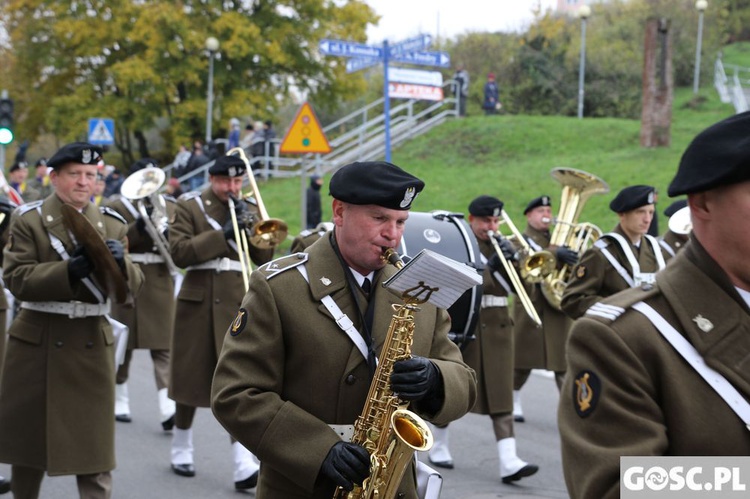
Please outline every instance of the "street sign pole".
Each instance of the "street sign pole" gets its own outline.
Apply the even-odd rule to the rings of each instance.
[[[389,77],[388,73],[389,63],[389,51],[388,42],[386,39],[383,43],[384,84],[384,112],[385,134],[385,162],[391,162],[391,147],[390,124],[390,109],[389,86]]]

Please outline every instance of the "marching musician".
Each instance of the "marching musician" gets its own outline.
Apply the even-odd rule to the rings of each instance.
[[[129,327],[128,345],[123,362],[118,369],[116,378],[115,419],[121,422],[131,422],[128,387],[129,368],[134,349],[148,349],[153,363],[161,427],[166,431],[172,430],[174,423],[175,403],[168,396],[170,341],[174,320],[175,301],[174,296],[175,285],[167,260],[170,256],[168,245],[162,248],[153,239],[148,229],[160,232],[165,231],[167,219],[174,216],[175,200],[168,196],[162,196],[157,192],[158,184],[146,188],[154,192],[146,198],[130,199],[124,189],[107,205],[121,215],[128,223],[128,239],[131,260],[143,271],[146,285],[133,304],[113,306],[113,317]],[[141,158],[130,167],[131,176],[147,168],[158,168],[158,162],[151,158]],[[151,217],[157,208],[157,215],[166,218],[160,227]],[[138,179],[134,178],[130,180],[137,183]],[[144,219],[141,204],[146,215]],[[129,185],[127,179],[123,186]]]
[[[684,248],[689,241],[689,235],[690,227],[680,227],[679,232],[672,230],[671,223],[667,230],[659,240],[659,242],[663,249],[672,256]],[[672,202],[664,211],[664,215],[670,219],[679,211],[687,208],[687,199],[682,199]]]
[[[12,165],[9,170],[8,180],[11,187],[19,193],[25,202],[35,201],[41,199],[41,193],[30,185],[27,181],[28,175],[28,168],[26,162],[17,162]]]
[[[313,229],[303,229],[293,240],[290,249],[290,253],[292,254],[304,251],[308,247],[327,233],[333,229],[333,223],[329,222],[321,222]]]
[[[514,404],[514,421],[521,422],[525,420],[521,406],[520,391],[528,379],[532,369],[544,369],[554,372],[556,384],[560,387],[566,370],[565,345],[569,328],[571,323],[567,316],[549,303],[542,293],[541,284],[525,282],[526,291],[542,322],[541,328],[537,326],[529,317],[518,299],[514,303],[513,312],[515,361],[513,396]],[[527,222],[523,235],[531,250],[536,252],[545,250],[554,252],[558,264],[575,265],[578,261],[578,254],[567,247],[550,247],[550,227],[552,220],[551,196],[544,195],[533,199],[528,203],[524,211]]]
[[[115,377],[114,335],[108,317],[111,302],[92,272],[111,257],[113,270],[122,272],[131,293],[136,294],[142,283],[142,273],[131,262],[125,250],[127,227],[123,219],[112,210],[94,206],[90,201],[102,152],[98,146],[77,142],[63,146],[49,161],[55,194],[42,201],[25,204],[14,212],[4,256],[4,281],[17,300],[22,300],[20,313],[11,324],[0,393],[0,461],[12,464],[12,491],[16,498],[38,498],[44,472],[52,476],[75,474],[80,495],[87,498],[110,498],[112,491],[111,470],[115,467],[113,406]],[[71,206],[90,222],[93,230],[106,241],[103,258],[91,242],[83,242],[63,225],[63,204]]]
[[[329,183],[335,228],[304,251],[265,264],[251,275],[250,288],[227,334],[214,379],[212,398],[213,413],[227,430],[256,453],[263,463],[257,496],[293,498],[331,498],[337,485],[349,491],[369,475],[370,459],[365,448],[350,441],[351,427],[365,406],[378,355],[394,313],[393,304],[403,304],[401,297],[381,286],[397,269],[381,259],[385,248],[398,248],[412,203],[425,183],[395,165],[384,162],[351,163],[336,171]],[[448,339],[450,320],[446,311],[424,302],[415,313],[412,358],[395,362],[390,381],[391,389],[404,400],[411,401],[411,410],[440,425],[463,416],[473,406],[476,393],[474,372],[462,362],[460,350]],[[400,498],[417,498],[413,467],[409,466],[399,487]]]
[[[44,199],[53,193],[53,188],[50,182],[48,167],[46,158],[40,157],[35,164],[35,176],[28,181],[28,187],[33,189],[39,192],[39,199]]]
[[[693,228],[689,243],[652,282],[645,281],[637,287],[604,299],[598,309],[592,309],[572,326],[568,347],[569,372],[563,387],[558,414],[564,475],[571,498],[620,498],[622,472],[631,468],[622,469],[620,456],[691,456],[695,465],[704,467],[704,477],[721,468],[695,456],[750,456],[750,368],[750,269],[747,258],[750,248],[750,113],[745,112],[716,123],[696,136],[685,151],[667,193],[671,196],[687,195]],[[679,490],[675,482],[658,472],[645,479],[660,487],[651,490]],[[708,492],[711,479],[704,481]],[[663,463],[668,471],[672,463]]]
[[[474,199],[469,206],[469,224],[478,243],[482,258],[487,264],[484,270],[481,307],[475,334],[475,340],[469,343],[463,353],[465,362],[477,372],[477,401],[471,411],[475,413],[489,415],[492,423],[499,459],[499,473],[503,483],[511,483],[532,475],[538,471],[538,465],[528,463],[518,457],[513,426],[513,323],[508,307],[508,296],[514,291],[490,238],[490,231],[496,234],[500,224],[504,203],[495,197],[483,195]],[[434,429],[435,444],[429,454],[429,461],[438,467],[453,468],[453,461],[449,448],[449,428],[445,426]],[[503,252],[503,257],[512,265],[515,251],[508,239],[502,238],[499,246]]]
[[[584,252],[579,262],[574,268],[564,293],[561,304],[563,310],[571,319],[576,319],[584,315],[588,309],[604,298],[631,287],[637,287],[646,282],[653,283],[656,272],[663,270],[671,256],[661,248],[656,238],[647,234],[654,213],[655,191],[654,187],[646,185],[635,185],[623,188],[610,203],[609,208],[618,215],[619,222],[613,231],[602,236],[591,248]]]
[[[172,337],[169,383],[169,397],[176,401],[175,423],[171,452],[171,467],[177,475],[191,477],[195,475],[192,424],[197,407],[209,407],[211,382],[227,328],[239,307],[245,292],[239,244],[250,213],[257,213],[257,206],[241,198],[241,190],[246,171],[246,163],[237,156],[226,155],[219,157],[209,169],[209,187],[201,192],[196,191],[185,194],[177,201],[174,221],[169,228],[170,253],[175,264],[187,272],[177,297],[176,312]],[[234,485],[237,490],[246,490],[255,487],[260,463],[241,443],[232,440],[234,464]],[[260,249],[250,246],[249,251],[252,261],[258,265],[270,261],[273,255],[273,249]],[[235,232],[229,207],[230,195],[234,200],[238,232]]]
[[[0,382],[2,379],[3,360],[5,355],[6,337],[6,326],[9,314],[12,314],[5,291],[5,285],[1,278],[2,274],[0,269]],[[2,219],[0,222],[0,243],[4,247],[8,239],[8,234],[7,229],[10,223],[11,214],[16,206],[5,197],[0,198],[0,216]],[[4,494],[10,491],[10,480],[4,477],[0,476],[0,494]],[[2,263],[2,253],[0,253],[0,266]]]

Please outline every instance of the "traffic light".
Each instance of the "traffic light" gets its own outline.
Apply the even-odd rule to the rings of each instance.
[[[13,114],[14,104],[12,99],[8,98],[2,98],[0,101],[0,144],[5,145],[9,144],[14,140],[13,129]]]

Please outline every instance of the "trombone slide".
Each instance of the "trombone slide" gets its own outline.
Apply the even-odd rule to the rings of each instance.
[[[249,290],[250,266],[250,258],[248,238],[244,228],[239,226],[235,208],[236,207],[234,198],[230,195],[228,201],[228,203],[233,230],[235,237],[235,241],[237,245],[237,249],[245,291]]]

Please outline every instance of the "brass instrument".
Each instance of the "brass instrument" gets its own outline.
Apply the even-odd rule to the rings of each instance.
[[[427,451],[433,446],[433,436],[427,424],[416,414],[406,409],[408,404],[400,400],[393,392],[390,385],[390,378],[394,363],[399,360],[410,358],[414,329],[414,313],[419,310],[418,305],[427,302],[433,290],[420,282],[420,286],[406,290],[402,295],[403,305],[393,304],[394,313],[387,333],[363,411],[355,423],[352,442],[362,445],[370,454],[370,475],[361,486],[356,486],[350,493],[338,486],[334,494],[334,499],[391,499],[395,497],[402,478],[413,457],[414,451]],[[390,248],[385,251],[383,258],[398,268],[404,266],[396,252]]]
[[[561,195],[560,207],[550,241],[551,245],[568,247],[574,251],[580,256],[602,235],[602,231],[595,225],[588,223],[578,223],[578,219],[585,204],[592,195],[610,192],[606,182],[594,175],[584,171],[570,168],[554,168],[550,174],[564,186]],[[548,276],[542,281],[542,293],[550,304],[560,311],[563,294],[573,267],[569,265],[562,265],[559,269]]]
[[[677,234],[684,235],[688,235],[692,229],[692,224],[690,208],[686,206],[675,212],[669,219],[668,224],[669,230]]]
[[[521,247],[518,258],[520,276],[525,280],[532,283],[537,283],[541,281],[555,270],[556,264],[556,257],[550,252],[546,250],[534,251],[518,229],[504,210],[501,210],[501,224],[505,223],[513,234],[507,239],[514,239]]]
[[[541,326],[542,322],[533,304],[524,287],[523,283],[511,262],[506,259],[495,237],[495,233],[490,230],[487,233],[497,255],[501,262],[514,290],[524,309],[528,316],[535,322],[537,326]]]
[[[245,291],[249,290],[249,283],[250,273],[252,272],[247,233],[245,229],[246,225],[244,221],[241,229],[236,212],[236,203],[244,201],[237,200],[230,194],[228,200],[228,205],[234,234],[234,238],[237,245],[237,249]]]

